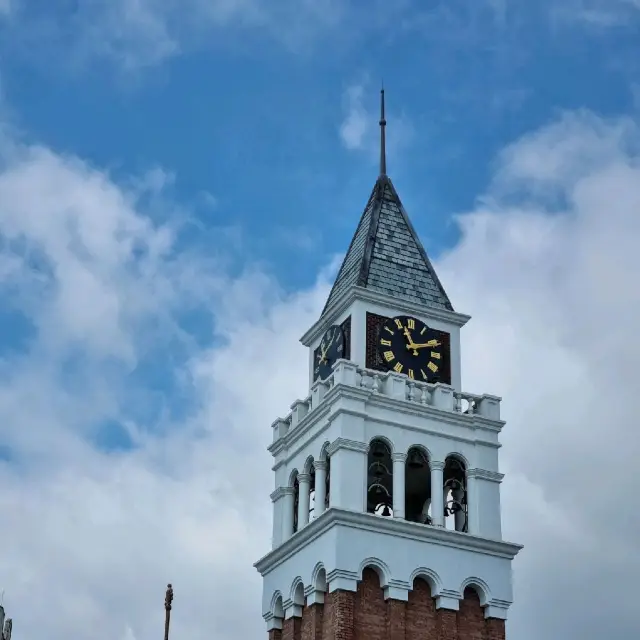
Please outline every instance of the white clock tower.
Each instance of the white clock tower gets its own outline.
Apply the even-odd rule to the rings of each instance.
[[[381,171],[320,318],[301,339],[309,349],[309,395],[292,403],[289,415],[273,423],[273,442],[269,449],[274,458],[273,535],[271,551],[255,564],[263,579],[263,614],[271,640],[504,640],[506,615],[512,600],[512,561],[522,546],[502,540],[499,471],[500,398],[487,394],[471,394],[461,389],[460,330],[470,317],[455,312],[386,173],[384,99],[382,92],[381,139]]]

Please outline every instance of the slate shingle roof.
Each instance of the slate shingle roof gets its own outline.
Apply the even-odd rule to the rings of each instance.
[[[453,310],[451,303],[403,207],[390,179],[386,176],[380,176],[375,185],[325,306],[325,310],[348,288],[355,285],[430,307]]]

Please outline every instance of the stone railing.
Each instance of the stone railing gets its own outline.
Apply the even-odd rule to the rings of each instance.
[[[360,367],[351,361],[340,360],[335,364],[333,373],[326,379],[317,381],[312,386],[310,395],[304,399],[295,401],[291,406],[291,413],[285,418],[276,420],[273,425],[275,442],[291,429],[296,427],[307,415],[321,405],[325,397],[334,386],[341,385],[363,389],[375,395],[385,396],[406,402],[435,408],[444,411],[470,415],[476,415],[492,420],[500,420],[500,398],[489,394],[479,395],[456,391],[449,385],[438,383],[432,384],[410,379],[406,376],[392,371],[382,372]]]

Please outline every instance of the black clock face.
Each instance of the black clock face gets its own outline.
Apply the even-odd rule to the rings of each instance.
[[[333,325],[326,331],[316,352],[314,360],[314,379],[326,379],[332,372],[332,368],[336,361],[344,356],[344,334],[341,327],[337,325]]]
[[[435,382],[439,380],[443,361],[443,348],[440,334],[416,318],[405,316],[399,316],[387,320],[381,327],[378,342],[378,347],[382,360],[390,370],[407,375],[412,379],[416,379],[428,382]]]

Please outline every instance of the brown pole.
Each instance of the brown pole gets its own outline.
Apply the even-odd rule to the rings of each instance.
[[[173,598],[173,589],[171,584],[168,584],[165,597],[165,625],[164,640],[169,640],[169,631],[171,611]]]

